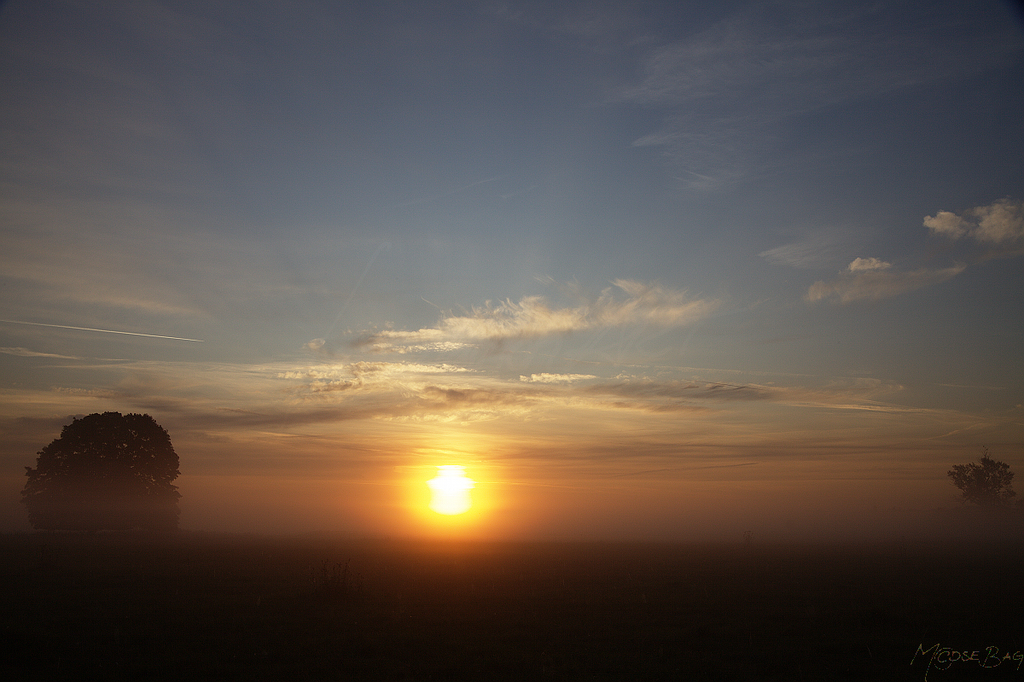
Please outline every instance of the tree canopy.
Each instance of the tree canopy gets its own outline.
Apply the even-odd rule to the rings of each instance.
[[[996,508],[1009,507],[1015,494],[1012,488],[1012,481],[1014,474],[1006,463],[994,460],[989,457],[988,448],[984,447],[978,463],[973,462],[954,466],[947,474],[957,488],[961,491],[964,501],[988,508]]]
[[[148,414],[121,414],[114,411],[75,419],[63,428],[61,436],[39,451],[36,468],[26,467],[28,479],[22,494],[33,528],[53,530],[124,530],[134,528],[160,530],[177,529],[180,493],[172,482],[179,474],[179,460],[167,432]]]

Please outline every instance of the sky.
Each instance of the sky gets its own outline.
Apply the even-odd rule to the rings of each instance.
[[[1024,11],[1013,2],[401,2],[7,1],[0,13],[0,531],[29,529],[19,494],[37,454],[75,417],[105,411],[148,413],[168,430],[179,458],[182,528],[264,533],[332,531],[368,536],[515,539],[730,539],[912,532],[937,509],[959,504],[945,472],[982,452],[1024,471]],[[462,466],[474,483],[471,512],[446,518],[429,511],[427,483],[443,466]]]

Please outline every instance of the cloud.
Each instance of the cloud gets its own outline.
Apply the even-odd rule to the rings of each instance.
[[[829,300],[845,303],[862,300],[878,300],[892,297],[949,280],[964,271],[968,265],[961,262],[945,268],[936,269],[922,268],[911,271],[896,271],[892,263],[873,257],[856,257],[834,281],[818,281],[811,285],[804,296],[805,300],[812,303]],[[975,255],[962,259],[969,263],[976,263],[989,257],[1024,254],[1019,243],[1024,240],[1024,203],[1005,198],[988,205],[972,208],[959,215],[948,211],[938,211],[935,215],[924,217],[923,223],[934,235],[956,240],[967,238],[986,247],[989,252],[981,256]]]
[[[426,406],[430,411],[488,407],[486,408],[516,406],[533,403],[532,396],[505,388],[493,389],[428,385],[420,392],[418,397],[426,403]]]
[[[913,414],[912,420],[946,419],[889,402],[901,386],[871,378],[854,378],[818,385],[784,386],[678,377],[659,367],[657,377],[639,375],[602,378],[585,375],[537,374],[538,381],[523,381],[518,374],[508,378],[447,363],[366,362],[298,365],[288,361],[263,365],[125,361],[111,381],[97,391],[54,389],[18,390],[18,412],[37,416],[117,410],[150,412],[170,431],[190,471],[256,471],[276,467],[290,471],[321,461],[332,467],[342,451],[379,459],[408,457],[400,452],[438,442],[440,424],[473,424],[477,434],[491,442],[486,458],[520,457],[589,462],[596,452],[606,451],[610,460],[691,456],[695,447],[717,451],[725,444],[792,453],[794,439],[809,438],[816,442],[859,443],[864,433],[853,428],[820,434],[820,409],[855,411],[865,420],[876,414]],[[59,423],[30,435],[27,453],[59,432]],[[76,367],[68,371],[95,375],[95,367]],[[880,439],[891,439],[890,422],[885,423]],[[0,413],[0,423],[7,424],[11,415]],[[797,426],[782,414],[795,414]]]
[[[833,300],[844,304],[861,300],[878,300],[892,297],[946,281],[961,273],[967,266],[960,264],[944,269],[931,270],[923,268],[911,272],[890,271],[885,267],[868,269],[854,268],[854,264],[863,259],[856,259],[847,270],[832,282],[819,281],[810,286],[805,295],[805,300],[812,303],[824,300]]]
[[[892,264],[873,257],[867,258],[862,258],[858,257],[848,265],[848,271],[852,272],[878,270],[891,268]]]
[[[80,359],[79,357],[34,351],[21,347],[0,347],[0,353],[22,357],[39,357],[74,360]]]
[[[621,376],[603,379],[593,375],[539,373],[509,381],[444,364],[424,365],[413,363],[365,362],[348,365],[281,372],[278,378],[299,380],[287,391],[299,399],[290,403],[267,405],[259,413],[290,412],[296,414],[296,424],[333,421],[376,420],[411,422],[478,422],[504,419],[548,421],[567,410],[612,418],[616,413],[627,419],[629,412],[668,416],[695,411],[710,417],[748,410],[744,405],[771,404],[810,408],[880,411],[898,411],[902,408],[881,401],[903,389],[900,385],[869,378],[837,380],[821,387],[767,385],[692,379],[653,378],[646,376]],[[236,420],[238,415],[224,415],[225,419]]]
[[[507,300],[498,304],[475,308],[469,314],[442,318],[437,327],[408,331],[386,330],[370,334],[358,340],[356,344],[380,352],[402,352],[402,347],[422,349],[447,348],[447,344],[462,344],[470,342],[500,342],[536,338],[585,330],[634,325],[650,325],[664,327],[683,326],[704,318],[717,307],[718,301],[689,297],[685,292],[618,278],[594,300],[584,302],[576,307],[554,308],[541,296],[526,297],[517,302]]]
[[[982,243],[997,244],[1006,244],[1018,241],[1024,238],[1024,202],[1004,198],[989,205],[969,209],[960,215],[947,211],[939,211],[933,216],[925,216],[923,223],[934,235],[943,236],[955,240],[965,236]]]
[[[572,374],[533,373],[528,377],[524,375],[520,375],[520,381],[531,383],[571,383],[579,381],[598,378],[594,375]]]
[[[835,267],[840,261],[840,254],[849,248],[853,236],[836,229],[827,229],[810,235],[795,242],[767,250],[757,254],[772,264],[810,270]]]
[[[618,396],[641,398],[678,398],[723,401],[742,400],[762,400],[770,398],[775,389],[754,384],[737,384],[714,381],[708,382],[693,380],[661,380],[644,377],[626,377],[613,382],[608,382],[589,387],[585,390],[593,394],[610,393]]]
[[[669,162],[694,174],[682,179],[694,189],[710,189],[767,165],[773,137],[786,134],[779,124],[804,114],[933,81],[948,80],[1009,61],[1019,49],[1019,34],[1005,26],[966,23],[952,36],[943,26],[958,10],[952,3],[941,3],[928,13],[907,13],[885,4],[841,6],[830,3],[805,3],[785,21],[780,21],[778,5],[748,2],[716,24],[686,34],[684,38],[652,47],[644,57],[638,79],[617,92],[617,99],[664,112],[664,126],[636,139],[635,146],[661,146]],[[916,23],[911,31],[907,24],[908,18]]]
[[[404,386],[426,375],[451,374],[467,373],[473,371],[467,368],[445,363],[431,364],[396,362],[372,362],[360,361],[347,364],[284,371],[277,374],[278,379],[296,379],[306,381],[299,393],[306,394],[324,394],[335,393],[357,389],[384,389],[391,390],[398,386]]]
[[[598,383],[579,389],[578,394],[599,398],[611,398],[611,402],[598,402],[591,407],[608,407],[649,412],[710,411],[736,410],[749,403],[769,403],[794,407],[850,410],[902,412],[906,409],[883,401],[904,390],[902,385],[867,377],[837,380],[820,387],[806,386],[782,386],[714,381],[653,379],[646,377],[628,377],[617,380]]]
[[[935,234],[949,237],[953,239],[957,239],[967,233],[968,222],[951,212],[945,211],[940,211],[934,216],[925,216],[923,224],[927,227]]]
[[[997,243],[1020,240],[1024,235],[1024,202],[1012,202],[1008,198],[985,207],[978,207],[971,211],[972,217],[977,218],[978,223],[976,228],[970,231],[972,236],[980,241]]]
[[[402,346],[388,346],[387,351],[401,354],[406,353],[429,352],[450,352],[473,347],[473,344],[459,342],[445,341],[440,342]]]
[[[469,368],[444,363],[436,364],[377,362],[355,362],[348,366],[350,371],[357,376],[362,376],[371,374],[388,376],[418,374],[446,374],[472,372]]]

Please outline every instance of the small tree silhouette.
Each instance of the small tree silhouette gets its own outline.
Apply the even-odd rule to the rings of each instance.
[[[955,486],[961,491],[964,502],[972,503],[985,508],[1010,508],[1015,493],[1012,489],[1012,481],[1014,474],[1010,469],[1008,464],[991,459],[987,447],[983,446],[979,463],[956,465],[947,473]]]
[[[172,482],[178,475],[179,459],[172,446],[168,433],[149,415],[106,412],[77,419],[63,428],[61,436],[39,451],[36,468],[26,467],[28,479],[22,494],[33,528],[52,530],[124,530],[134,528],[158,530],[174,530],[178,524],[180,494]]]

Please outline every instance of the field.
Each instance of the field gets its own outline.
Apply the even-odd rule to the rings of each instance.
[[[0,678],[8,680],[242,680],[926,680],[1024,680],[1024,668],[1012,655],[1024,649],[1021,589],[1024,549],[1020,544],[959,545],[731,545],[419,543],[413,541],[245,537],[181,533],[174,536],[29,534],[0,536],[0,627],[4,650]]]

